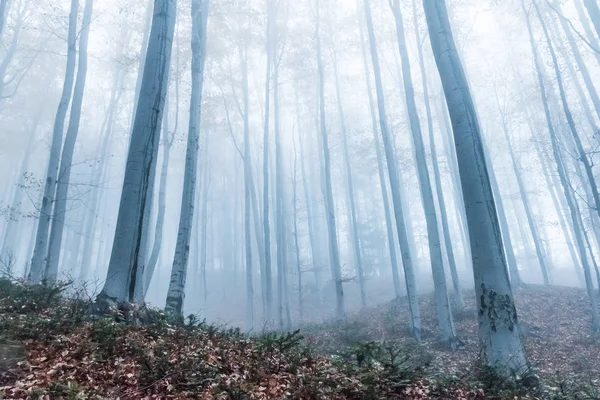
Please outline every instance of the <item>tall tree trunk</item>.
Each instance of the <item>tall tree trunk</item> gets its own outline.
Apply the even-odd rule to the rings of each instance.
[[[550,278],[548,268],[545,261],[543,249],[541,247],[541,240],[537,228],[534,215],[530,203],[529,196],[525,187],[519,166],[508,130],[507,122],[499,100],[497,92],[496,95],[496,101],[500,114],[503,134],[508,146],[512,167],[514,172],[524,208],[530,232],[532,236],[537,257],[539,262],[545,286],[550,284]]]
[[[145,228],[149,191],[152,187],[150,180],[152,176],[152,166],[155,162],[158,150],[161,123],[166,94],[175,24],[176,0],[155,0],[152,25],[139,98],[136,111],[128,153],[124,179],[113,244],[106,281],[98,300],[114,299],[118,301],[126,301],[133,300],[137,285],[142,283],[143,266],[146,261],[144,257],[142,232]],[[137,288],[138,294],[142,292],[141,288]]]
[[[440,337],[443,344],[454,349],[458,342],[456,336],[448,294],[442,254],[439,228],[431,182],[427,166],[424,141],[415,99],[410,62],[406,45],[403,20],[400,5],[400,0],[390,0],[390,4],[395,20],[398,45],[401,63],[404,91],[417,167],[418,178],[423,208],[425,212],[431,266],[435,289],[436,308]],[[455,285],[459,283],[455,280]],[[454,274],[456,270],[454,265]]]
[[[315,230],[315,217],[313,207],[313,202],[310,189],[312,185],[309,186],[308,182],[309,178],[306,173],[305,160],[309,154],[305,154],[302,135],[299,135],[300,159],[304,197],[306,206],[306,214],[308,229],[310,248],[312,270],[313,270],[315,280],[317,300],[320,304],[321,300],[320,292],[321,288],[320,256],[319,251],[318,241]],[[301,121],[298,93],[297,87],[295,93],[295,105],[297,118],[298,130],[299,132],[303,132]]]
[[[168,94],[165,103],[162,131],[163,143],[163,147],[162,164],[159,185],[158,198],[158,208],[152,248],[148,263],[147,268],[144,272],[144,288],[143,292],[145,297],[149,287],[156,267],[157,266],[162,243],[166,210],[166,197],[167,187],[168,169],[170,161],[170,151],[172,147],[176,131],[171,134],[169,132],[169,97]]]
[[[339,116],[340,118],[345,171],[347,180],[346,185],[349,210],[349,222],[351,234],[350,234],[356,271],[359,282],[362,306],[366,308],[367,302],[365,276],[364,272],[360,241],[358,230],[357,214],[352,172],[348,147],[348,135],[340,90],[339,76],[337,64],[337,57],[335,49],[333,49],[333,61],[335,81],[336,95]]]
[[[266,33],[266,51],[267,55],[266,68],[265,93],[265,111],[264,124],[263,147],[263,225],[264,243],[265,265],[265,290],[266,304],[263,304],[263,314],[266,322],[270,324],[272,316],[273,306],[271,258],[271,245],[269,215],[269,130],[270,108],[270,90],[271,78],[272,56],[273,58],[271,41],[273,20],[274,16],[274,7],[273,0],[267,0],[268,4],[268,11]]]
[[[413,256],[416,256],[410,246],[404,214],[400,185],[392,141],[389,130],[387,119],[379,59],[377,52],[377,47],[371,13],[370,0],[363,0],[373,68],[378,105],[380,127],[386,159],[394,212],[406,283],[411,322],[411,329],[414,336],[419,340],[421,336],[421,320],[417,294],[416,281],[413,265]]]
[[[39,283],[44,275],[51,218],[56,189],[56,183],[60,159],[65,121],[70,102],[74,84],[76,55],[78,0],[71,0],[67,45],[68,46],[67,59],[63,88],[54,123],[49,159],[40,211],[35,243],[28,278],[29,283]]]
[[[175,316],[183,318],[183,303],[185,292],[192,223],[194,216],[196,185],[198,166],[199,140],[204,72],[206,53],[206,40],[209,5],[209,0],[192,0],[191,8],[192,22],[192,58],[191,75],[192,79],[189,124],[182,198],[177,240],[169,287],[167,295],[165,311]]]
[[[68,192],[72,165],[73,165],[74,150],[79,130],[84,93],[87,75],[88,46],[90,27],[93,10],[93,0],[86,0],[82,22],[82,28],[79,41],[79,53],[78,68],[71,108],[70,117],[61,158],[50,234],[45,277],[48,281],[56,281],[58,273],[60,256],[67,206]]]
[[[250,147],[249,99],[248,86],[247,43],[245,47],[239,46],[239,54],[242,67],[243,116],[244,132],[244,156],[243,160],[244,166],[244,224],[246,275],[246,328],[251,330],[254,326],[254,309],[253,304],[254,294],[252,264],[251,220],[251,213],[252,205],[251,201],[253,180]]]
[[[371,81],[364,37],[362,20],[358,20],[361,40],[361,50],[367,86],[367,93],[369,104],[370,115],[377,161],[379,182],[381,190],[386,224],[386,230],[388,242],[388,250],[390,258],[390,263],[395,292],[396,297],[400,297],[403,292],[401,285],[399,273],[399,267],[396,252],[396,243],[394,235],[394,222],[392,219],[392,214],[388,194],[383,159],[379,137],[378,126],[372,90]]]
[[[325,83],[324,68],[321,49],[320,26],[320,1],[317,0],[316,23],[317,60],[318,70],[319,106],[319,118],[324,170],[324,193],[329,245],[329,249],[332,278],[335,286],[336,298],[336,317],[342,320],[345,316],[344,296],[342,281],[342,276],[340,259],[336,227],[335,210],[332,187],[330,153],[326,121],[325,102]]]
[[[482,134],[465,72],[458,54],[449,20],[445,0],[424,0],[424,6],[432,48],[442,83],[451,118],[471,243],[478,314],[480,346],[484,364],[494,369],[500,374],[508,376],[527,367],[525,352],[519,334],[517,314],[513,298],[497,213],[489,177],[484,150]]]
[[[457,306],[459,310],[463,310],[465,306],[464,300],[462,294],[462,287],[458,273],[450,232],[446,206],[443,190],[436,148],[432,114],[427,81],[427,75],[422,48],[416,8],[416,0],[412,0],[412,5],[415,35],[418,49],[418,54],[426,114],[427,119],[428,133],[437,198],[440,214],[443,237],[452,278]],[[400,13],[397,18],[401,20]],[[403,49],[406,50],[406,45]]]
[[[582,227],[579,220],[575,203],[572,195],[568,177],[564,167],[560,151],[560,147],[551,116],[546,88],[543,77],[543,71],[541,62],[535,42],[529,17],[524,0],[522,0],[522,8],[524,12],[529,35],[529,39],[535,65],[535,69],[547,126],[550,136],[553,154],[559,175],[565,198],[570,211],[577,248],[579,252],[579,257],[583,267],[586,286],[590,300],[592,311],[592,329],[594,332],[600,330],[600,322],[598,318],[598,310],[596,298],[593,288],[593,284],[590,267],[587,258],[582,236]]]

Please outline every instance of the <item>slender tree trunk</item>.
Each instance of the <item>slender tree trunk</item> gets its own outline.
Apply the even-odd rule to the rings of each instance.
[[[337,56],[334,48],[333,51],[334,62],[333,60],[337,103],[339,116],[340,118],[345,171],[347,180],[346,185],[349,210],[349,222],[351,234],[350,233],[355,266],[360,288],[362,306],[366,308],[367,302],[365,276],[363,266],[363,258],[361,252],[360,238],[358,233],[357,210],[354,191],[352,172],[348,147],[348,135],[340,90],[339,75],[337,65]]]
[[[303,189],[306,207],[306,214],[308,229],[312,269],[314,273],[315,283],[317,289],[316,294],[318,302],[321,303],[320,289],[321,291],[321,275],[319,267],[320,263],[318,258],[319,252],[318,242],[315,231],[315,218],[312,201],[311,194],[308,183],[309,178],[306,173],[305,160],[308,156],[304,151],[303,138],[299,134],[300,159],[302,178]],[[299,132],[303,132],[301,121],[298,95],[298,91],[296,88],[295,95],[295,103],[298,128]]]
[[[444,268],[439,229],[430,177],[428,172],[424,141],[415,99],[410,62],[406,45],[403,20],[399,0],[391,0],[390,5],[395,19],[397,38],[402,70],[402,74],[406,105],[408,112],[412,141],[415,154],[420,191],[426,221],[432,272],[435,288],[436,308],[441,341],[446,345],[452,348],[456,347],[457,341],[448,294]],[[454,285],[458,285],[459,295],[460,297],[460,286],[457,275]],[[454,274],[456,270],[454,265]]]
[[[597,302],[593,288],[593,284],[590,267],[587,258],[582,236],[582,231],[583,227],[580,224],[574,200],[571,191],[568,177],[565,170],[555,129],[552,121],[545,84],[543,78],[543,71],[538,51],[536,46],[528,13],[526,9],[524,0],[522,0],[522,8],[524,12],[529,35],[529,39],[535,64],[535,69],[541,96],[542,103],[551,141],[554,159],[556,163],[565,198],[570,211],[576,243],[580,258],[583,267],[586,286],[590,300],[592,311],[592,330],[595,332],[600,329],[600,322],[598,318],[598,311]]]
[[[244,131],[244,223],[246,274],[246,328],[251,330],[254,326],[254,309],[253,304],[254,294],[252,264],[251,220],[251,212],[252,206],[251,202],[252,190],[252,169],[250,147],[249,99],[248,88],[247,44],[243,49],[239,46],[239,53],[242,66],[243,115]]]
[[[155,270],[157,265],[161,248],[164,228],[164,222],[166,211],[166,199],[167,185],[168,169],[170,161],[170,152],[176,132],[169,134],[169,96],[167,95],[164,112],[162,132],[163,142],[163,157],[159,184],[157,217],[156,222],[152,248],[144,278],[144,298],[148,290]]]
[[[418,55],[427,120],[428,132],[432,162],[437,198],[440,214],[443,237],[452,278],[457,306],[459,310],[463,310],[465,306],[464,300],[462,294],[462,287],[458,273],[451,237],[448,220],[446,205],[442,186],[441,175],[438,162],[433,125],[433,121],[427,81],[427,76],[420,36],[416,7],[416,0],[412,0],[412,4],[415,35],[418,46]],[[400,14],[397,18],[401,18]]]
[[[51,229],[45,274],[45,278],[50,281],[56,281],[58,275],[60,254],[62,245],[63,233],[67,209],[68,192],[72,165],[73,165],[74,151],[79,129],[85,87],[87,75],[88,43],[93,10],[93,0],[86,0],[83,16],[82,25],[79,42],[79,53],[78,68],[71,108],[70,117],[61,158]]]
[[[451,118],[471,243],[478,314],[480,346],[484,364],[494,369],[500,374],[508,376],[527,367],[527,361],[519,333],[517,314],[513,299],[501,234],[484,151],[483,138],[467,79],[453,37],[445,1],[441,0],[424,0],[424,6],[432,48],[444,90]]]
[[[500,110],[503,134],[508,146],[511,162],[525,211],[526,217],[533,240],[537,257],[540,265],[545,286],[550,284],[550,278],[548,269],[544,257],[543,251],[541,247],[541,240],[537,228],[534,215],[532,211],[528,194],[523,181],[512,143],[508,130],[506,118],[502,110],[497,93],[496,94],[496,100],[499,111]]]
[[[137,285],[142,283],[143,267],[145,261],[143,247],[143,233],[148,204],[147,200],[150,196],[152,172],[152,166],[157,156],[162,116],[165,101],[175,22],[176,0],[155,0],[153,19],[140,94],[133,125],[113,245],[105,284],[98,300],[110,298],[120,301],[133,300]],[[143,291],[138,287],[138,294]]]
[[[371,14],[370,0],[363,0],[369,41],[374,74],[376,91],[378,103],[379,119],[380,127],[386,159],[397,232],[399,241],[405,276],[408,300],[410,310],[411,328],[413,334],[419,341],[421,336],[421,320],[417,294],[416,281],[413,265],[413,256],[416,256],[410,246],[404,214],[399,178],[391,139],[386,114],[382,80],[376,41]]]
[[[183,318],[183,302],[185,295],[185,288],[187,273],[192,223],[194,216],[196,185],[198,166],[199,141],[203,83],[204,79],[204,70],[206,55],[206,40],[209,5],[209,0],[192,0],[191,12],[192,16],[192,55],[191,78],[192,76],[189,125],[185,165],[183,191],[177,240],[169,288],[168,290],[165,309],[167,313]]]
[[[28,283],[40,283],[44,275],[51,218],[56,189],[56,183],[60,159],[65,121],[70,102],[74,84],[76,55],[78,0],[72,0],[70,13],[67,44],[68,48],[63,90],[59,103],[54,123],[49,159],[40,211],[35,243],[28,279]]]
[[[320,128],[324,168],[324,191],[326,215],[329,243],[329,248],[332,277],[335,286],[336,298],[336,316],[339,320],[345,318],[344,294],[343,291],[341,266],[339,252],[336,227],[335,208],[333,200],[330,153],[327,128],[326,124],[325,99],[325,86],[324,67],[322,58],[320,32],[320,1],[317,0],[316,30],[318,74],[319,100],[319,112]]]
[[[263,148],[263,225],[264,243],[265,265],[265,284],[266,304],[263,305],[263,314],[266,322],[270,324],[272,316],[273,306],[271,259],[271,245],[269,215],[269,130],[270,108],[270,86],[271,82],[272,52],[271,39],[274,14],[274,9],[273,0],[268,0],[268,10],[266,40],[266,48],[267,58],[265,88],[265,112],[264,125]]]

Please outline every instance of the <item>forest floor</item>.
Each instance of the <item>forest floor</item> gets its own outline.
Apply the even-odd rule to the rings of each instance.
[[[473,292],[465,292],[466,310],[456,316],[456,329],[463,345],[456,351],[443,350],[436,342],[433,296],[422,297],[423,342],[418,344],[406,334],[408,317],[405,301],[399,300],[348,316],[347,321],[305,327],[299,331],[285,334],[265,333],[249,337],[237,329],[224,329],[191,319],[182,325],[173,325],[161,312],[131,307],[119,310],[106,318],[91,320],[87,317],[89,302],[82,300],[65,300],[64,288],[30,287],[0,279],[0,399],[372,399],[510,399],[587,400],[600,399],[600,339],[590,334],[589,301],[584,291],[570,288],[530,286],[515,293],[532,370],[512,380],[501,380],[477,367],[477,330]]]

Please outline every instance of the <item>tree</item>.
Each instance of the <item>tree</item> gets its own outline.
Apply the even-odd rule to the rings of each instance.
[[[396,25],[397,39],[401,63],[403,83],[406,105],[408,112],[412,141],[416,160],[418,177],[422,203],[425,213],[431,265],[435,289],[436,309],[439,329],[442,343],[451,348],[457,347],[458,342],[455,331],[448,294],[443,262],[439,228],[432,188],[426,160],[424,141],[415,99],[410,62],[406,44],[403,21],[399,0],[390,0],[390,4]]]
[[[470,236],[478,312],[479,334],[483,363],[505,376],[509,376],[514,372],[523,370],[528,364],[520,337],[517,314],[511,288],[496,209],[485,158],[482,133],[464,69],[457,50],[450,24],[446,2],[442,0],[424,0],[424,8],[433,52],[442,83],[451,119]]]
[[[120,302],[133,300],[137,285],[139,299],[142,293],[145,258],[142,249],[143,244],[142,232],[147,221],[145,217],[149,193],[152,165],[157,157],[160,130],[165,102],[175,24],[176,0],[155,0],[153,16],[139,99],[136,108],[128,154],[112,250],[105,284],[98,297],[98,301],[112,299]]]
[[[364,5],[365,15],[373,68],[378,107],[380,127],[386,159],[396,226],[404,270],[406,283],[411,322],[411,330],[414,336],[419,340],[421,336],[421,321],[417,295],[416,280],[413,265],[413,255],[409,243],[400,189],[400,185],[393,147],[391,141],[387,119],[379,59],[377,52],[377,47],[371,13],[370,0],[364,0]]]
[[[320,26],[320,0],[316,1],[316,29],[315,34],[316,38],[317,50],[318,81],[319,103],[319,129],[321,137],[324,171],[324,191],[327,227],[328,232],[329,248],[332,277],[335,286],[336,298],[336,317],[342,320],[345,316],[344,296],[343,291],[341,267],[336,227],[335,209],[333,200],[330,153],[326,121],[325,102],[325,85],[324,68],[321,49]]]
[[[67,58],[63,88],[54,123],[48,166],[46,173],[43,196],[39,214],[39,219],[29,275],[28,282],[35,284],[41,282],[45,270],[50,224],[56,189],[56,184],[60,159],[66,115],[71,99],[74,82],[76,58],[78,0],[72,0],[69,16],[69,22],[67,44]]]
[[[61,157],[50,236],[45,273],[45,278],[50,281],[56,281],[58,273],[67,206],[70,177],[73,161],[75,144],[78,136],[87,74],[88,48],[89,34],[93,11],[93,0],[86,0],[82,22],[82,28],[79,41],[79,53],[77,74],[72,101],[69,122]]]
[[[170,282],[167,297],[165,311],[175,316],[183,318],[183,304],[188,263],[191,233],[194,214],[195,198],[198,163],[200,120],[202,101],[202,93],[204,77],[204,68],[206,56],[206,44],[208,13],[210,0],[193,0],[191,9],[192,15],[192,65],[191,69],[192,81],[189,120],[189,126],[185,166],[183,191],[177,240]]]

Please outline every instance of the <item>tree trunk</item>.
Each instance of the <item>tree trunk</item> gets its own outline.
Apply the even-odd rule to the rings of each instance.
[[[371,14],[370,0],[363,0],[369,41],[377,94],[380,127],[386,159],[397,232],[399,241],[405,276],[408,300],[410,310],[411,328],[413,334],[419,341],[421,336],[421,321],[417,295],[416,280],[413,265],[413,256],[416,256],[410,246],[405,219],[400,188],[400,183],[394,154],[392,141],[390,136],[385,107],[385,103],[382,80],[376,41]]]
[[[166,211],[166,199],[167,185],[168,169],[170,161],[170,152],[176,132],[169,134],[169,98],[168,94],[165,103],[162,131],[163,143],[163,147],[162,164],[159,185],[158,200],[158,209],[152,248],[147,266],[147,268],[144,273],[144,298],[148,290],[158,261],[161,248],[164,228],[164,222]]]
[[[545,286],[550,284],[550,278],[548,269],[544,257],[544,253],[541,247],[541,240],[537,228],[534,215],[532,211],[528,194],[523,181],[519,167],[519,164],[514,153],[514,149],[509,134],[506,118],[502,110],[497,93],[496,94],[496,100],[499,111],[500,110],[503,134],[508,146],[511,162],[525,211],[526,217],[533,240],[536,253],[540,266]]]
[[[93,10],[93,0],[86,0],[82,22],[82,28],[79,41],[79,53],[78,68],[71,107],[70,117],[61,158],[50,234],[45,277],[49,281],[56,281],[58,275],[59,263],[67,206],[68,192],[75,145],[79,131],[83,99],[87,75],[88,43]]]
[[[398,45],[401,63],[404,91],[417,167],[418,178],[423,208],[425,212],[432,272],[435,288],[436,309],[441,342],[451,348],[457,347],[457,341],[448,294],[442,254],[439,228],[430,177],[428,170],[423,137],[415,99],[410,62],[406,45],[403,21],[399,0],[389,0],[395,20]],[[456,278],[455,285],[458,283]]]
[[[333,61],[335,81],[336,96],[341,126],[341,130],[345,170],[346,174],[346,184],[349,213],[350,234],[356,272],[359,282],[361,297],[361,303],[363,307],[367,307],[367,302],[365,278],[358,227],[356,205],[348,145],[347,132],[340,90],[339,75],[337,65],[337,58],[335,50],[333,48]]]
[[[263,314],[266,322],[271,323],[273,307],[271,259],[271,245],[269,215],[269,130],[270,108],[270,89],[271,79],[272,53],[271,39],[274,14],[274,9],[273,0],[268,0],[268,9],[266,39],[266,51],[267,55],[265,89],[265,113],[264,124],[263,147],[263,232],[264,236],[265,272],[264,283],[265,281],[265,290],[266,304],[263,304]]]
[[[450,232],[446,206],[443,190],[436,148],[430,99],[429,98],[429,90],[427,82],[427,76],[420,36],[416,7],[416,0],[412,0],[412,4],[415,34],[418,50],[418,55],[426,113],[431,155],[437,198],[440,214],[443,237],[452,278],[457,306],[459,310],[463,310],[465,306],[464,300],[462,294],[462,287],[458,273]]]
[[[344,294],[343,291],[341,266],[339,252],[336,227],[335,208],[333,200],[330,153],[327,128],[326,124],[325,99],[325,86],[324,67],[322,58],[320,32],[320,1],[317,0],[316,23],[317,60],[318,70],[319,106],[319,116],[323,158],[324,168],[324,193],[329,246],[330,259],[332,278],[335,286],[336,298],[336,316],[339,320],[345,318]]]
[[[517,314],[512,294],[497,213],[485,158],[482,133],[464,70],[458,54],[452,33],[445,1],[441,0],[424,0],[424,6],[432,48],[443,86],[451,118],[471,243],[478,313],[479,333],[483,363],[506,377],[527,367],[527,361],[519,333]]]
[[[69,18],[67,60],[62,92],[55,118],[50,151],[50,156],[46,176],[35,242],[28,279],[29,283],[37,284],[41,281],[44,275],[52,210],[54,202],[62,142],[65,121],[71,98],[74,83],[76,56],[78,0],[72,0]]]
[[[148,204],[149,191],[152,187],[150,180],[152,176],[151,170],[157,156],[162,116],[166,95],[175,22],[176,0],[155,0],[154,11],[139,99],[132,130],[113,245],[105,284],[98,299],[112,298],[121,301],[133,300],[137,285],[141,283],[144,272],[142,267],[146,261],[142,253],[144,227]]]
[[[199,138],[205,61],[206,57],[206,40],[209,4],[209,0],[192,0],[191,12],[192,16],[192,58],[191,75],[192,79],[188,138],[185,165],[183,191],[177,240],[169,287],[167,295],[165,311],[175,316],[183,318],[183,303],[185,295],[185,291],[192,224],[194,216],[196,185],[198,166]]]

